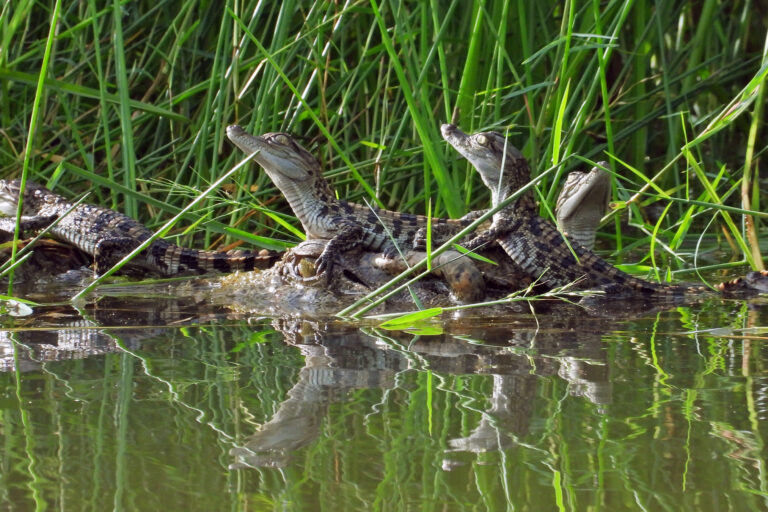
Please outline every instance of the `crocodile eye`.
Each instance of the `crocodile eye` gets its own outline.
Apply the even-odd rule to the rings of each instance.
[[[487,146],[489,142],[487,137],[482,134],[478,134],[475,139],[478,144],[482,146]]]
[[[273,140],[278,143],[284,145],[290,144],[289,143],[289,137],[283,134],[277,134],[274,138]]]

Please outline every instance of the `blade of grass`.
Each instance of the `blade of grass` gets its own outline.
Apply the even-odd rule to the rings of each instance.
[[[93,99],[101,99],[102,97],[100,90],[91,88],[81,85],[68,83],[52,78],[46,78],[43,85],[48,90],[53,92],[70,94],[76,96]],[[129,108],[157,116],[164,117],[177,122],[189,122],[187,117],[176,113],[168,109],[144,102],[127,98],[127,104]],[[30,85],[34,85],[38,83],[38,78],[31,74],[5,68],[0,68],[0,78],[4,79],[10,82],[16,82]],[[102,94],[105,101],[113,104],[120,105],[122,101],[118,95],[106,93]]]
[[[45,92],[44,85],[52,53],[56,30],[60,12],[61,0],[56,0],[51,16],[50,26],[42,61],[42,66],[38,78],[26,142],[20,182],[20,191],[16,214],[16,221],[14,229],[10,261],[12,266],[8,276],[8,295],[13,295],[13,265],[16,260],[16,243],[19,239],[20,223],[23,212],[23,197],[29,171],[32,152],[35,145],[35,136],[39,119],[41,113],[40,108]]]
[[[746,242],[743,237],[740,230],[736,225],[726,209],[720,209],[720,213],[739,247],[743,252],[750,266],[755,269],[755,262]],[[716,204],[723,204],[717,193],[698,162],[688,150],[683,150],[689,164],[694,170],[700,182]]]
[[[123,167],[123,186],[135,191],[136,183],[135,152],[133,140],[133,128],[131,118],[128,78],[128,71],[125,59],[125,50],[123,38],[122,17],[122,7],[119,0],[113,0],[114,43],[116,64],[115,72],[118,86],[119,109],[120,113],[119,117],[121,129],[121,136],[122,144],[121,151]],[[132,195],[123,195],[124,204],[123,208],[126,215],[133,218],[138,218],[137,202]]]
[[[312,118],[318,128],[328,140],[348,167],[350,172],[376,203],[383,208],[383,206],[380,201],[376,196],[373,190],[362,177],[347,156],[345,151],[340,147],[336,140],[301,96],[298,90],[272,56],[261,43],[248,29],[241,20],[232,10],[228,9],[229,14],[233,17],[249,37],[252,42],[256,45],[270,64],[280,76],[292,92],[302,103],[305,106],[307,114]]]
[[[435,134],[436,127],[421,114],[421,110],[416,103],[412,92],[408,84],[413,83],[406,75],[401,63],[378,6],[375,0],[371,0],[371,4],[376,21],[379,27],[382,42],[387,51],[392,65],[398,78],[402,92],[408,106],[409,112],[423,145],[425,159],[430,166],[438,185],[438,191],[444,202],[446,209],[451,217],[459,217],[463,212],[463,202],[454,192],[456,188],[450,175],[445,172],[445,167],[436,150],[433,142],[437,137],[431,134]],[[432,129],[427,128],[431,125]]]
[[[755,146],[758,133],[763,120],[763,114],[765,99],[766,82],[762,79],[757,87],[757,96],[749,129],[744,163],[741,194],[742,204],[745,209],[751,210],[754,206],[760,208],[758,166],[754,164],[754,177],[752,172]],[[760,248],[756,223],[754,217],[745,215],[744,220],[747,238],[755,270],[764,270],[765,268]],[[768,33],[766,37],[763,53],[763,62],[768,63]]]

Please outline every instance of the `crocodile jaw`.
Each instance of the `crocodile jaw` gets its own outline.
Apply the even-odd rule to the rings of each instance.
[[[19,193],[20,180],[0,180],[0,215],[15,217],[17,213]],[[23,215],[26,212],[22,212]]]
[[[593,167],[589,173],[573,172],[568,175],[562,191],[557,201],[556,208],[558,220],[568,220],[579,215],[580,210],[586,206],[601,212],[600,216],[604,215],[611,196],[611,182],[610,175],[602,169],[607,167],[607,162],[598,162],[597,166]]]
[[[261,136],[255,136],[246,132],[239,125],[229,125],[226,130],[228,139],[233,143],[266,170],[273,180],[279,180],[279,174],[292,181],[305,181],[312,178],[311,173],[316,168],[319,172],[319,164],[314,157],[292,141],[288,134],[278,133],[268,133]]]
[[[571,172],[568,176],[556,203],[555,213],[558,226],[561,231],[586,248],[592,250],[594,247],[596,230],[607,210],[611,195],[611,180],[610,175],[600,167],[607,167],[607,163],[601,162],[589,172]]]
[[[465,133],[453,125],[447,124],[441,125],[441,132],[444,139],[472,164],[479,173],[484,183],[489,189],[494,190],[498,187],[500,176],[501,166],[496,163],[495,158],[491,158],[488,154],[488,150],[474,141],[472,136]]]
[[[505,137],[495,132],[483,132],[471,135],[466,134],[452,124],[442,124],[441,131],[443,138],[468,160],[478,172],[483,182],[492,192],[494,206],[498,204],[510,191],[520,187],[526,183],[515,183],[519,177],[508,171],[519,161],[525,161],[520,151],[507,141]]]
[[[16,197],[13,195],[8,183],[4,180],[0,180],[0,213],[5,216],[15,216],[16,214],[18,201]]]

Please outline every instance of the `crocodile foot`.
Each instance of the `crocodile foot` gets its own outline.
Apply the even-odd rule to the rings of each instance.
[[[763,293],[768,293],[768,271],[764,270],[762,271],[750,271],[743,277],[736,278],[727,282],[720,283],[717,287],[723,294],[728,295],[756,294]]]
[[[317,276],[315,263],[309,260],[318,256],[314,254],[303,254],[301,250],[301,244],[292,250],[288,251],[285,255],[279,268],[280,275],[290,280],[306,284],[313,284],[319,282],[320,278]]]
[[[332,259],[328,260],[327,241],[323,240],[308,240],[301,243],[288,252],[283,259],[283,263],[280,268],[281,275],[296,282],[310,285],[323,284],[330,289],[337,283],[339,275],[347,272],[347,265],[331,253]],[[327,263],[333,261],[332,266]]]
[[[315,261],[315,276],[324,278],[326,285],[330,286],[335,282],[338,272],[340,262],[338,257],[334,251],[329,251],[328,246],[326,248],[320,256]]]

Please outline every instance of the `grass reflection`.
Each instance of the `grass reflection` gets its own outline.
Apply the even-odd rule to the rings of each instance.
[[[761,510],[765,505],[763,440],[766,397],[762,346],[751,340],[683,332],[712,325],[739,327],[759,320],[760,311],[728,303],[699,310],[679,309],[645,319],[621,321],[595,318],[586,329],[579,318],[550,316],[545,323],[523,316],[495,326],[467,321],[445,325],[445,335],[423,336],[312,322],[267,320],[229,325],[208,324],[181,328],[118,330],[100,329],[123,349],[79,359],[51,360],[20,374],[0,374],[4,398],[2,499],[7,506],[68,508],[74,503],[93,509],[188,508],[192,510],[274,508],[477,509],[642,508]],[[19,350],[35,345],[28,338]]]

